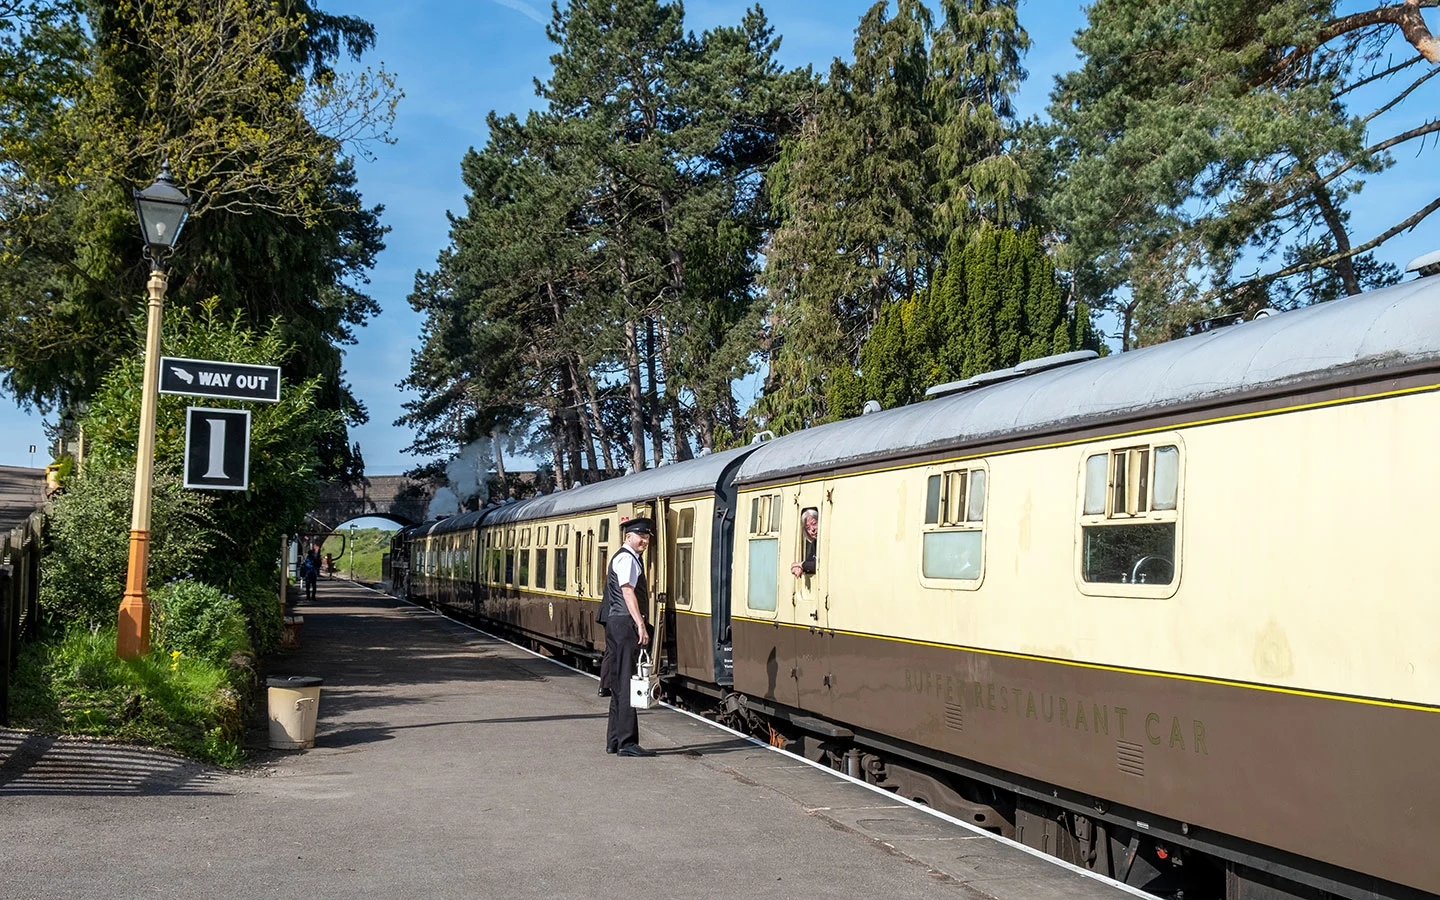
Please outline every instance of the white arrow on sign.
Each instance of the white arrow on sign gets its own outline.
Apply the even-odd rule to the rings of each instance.
[[[187,371],[177,366],[173,370],[177,376],[187,384],[193,383],[194,377]]]

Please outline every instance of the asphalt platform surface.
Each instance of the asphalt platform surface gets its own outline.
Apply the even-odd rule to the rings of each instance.
[[[0,898],[122,897],[439,898],[995,898],[999,900],[1081,900],[1135,895],[966,829],[672,709],[641,712],[641,741],[661,754],[648,760],[603,754],[607,701],[597,697],[595,680],[429,612],[344,581],[322,581],[316,603],[303,605],[302,645],[267,662],[269,674],[323,676],[316,748],[303,752],[271,751],[263,727],[250,732],[256,758],[247,769],[227,772],[149,750],[0,730]]]

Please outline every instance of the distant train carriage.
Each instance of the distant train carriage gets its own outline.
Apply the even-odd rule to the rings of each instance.
[[[597,658],[604,648],[604,629],[595,620],[604,588],[607,562],[621,544],[620,524],[635,516],[654,516],[657,534],[646,559],[652,598],[652,615],[665,614],[663,635],[674,674],[713,684],[729,684],[729,578],[734,518],[732,475],[750,448],[742,448],[495,508],[485,512],[479,535],[482,558],[478,579],[485,595],[483,617],[531,635],[543,637],[579,657]]]
[[[662,524],[650,551],[657,617],[672,614],[669,686],[678,698],[859,776],[1161,895],[1216,898],[1419,897],[1440,890],[1432,748],[1440,744],[1440,605],[1428,564],[1440,475],[1430,458],[1440,439],[1440,278],[1435,277],[1099,360],[1068,353],[944,387],[925,403],[809,429],[764,444],[479,513],[472,583],[481,616],[583,657],[603,644],[593,616],[621,516],[653,513]],[[464,593],[464,572],[437,561],[411,593],[437,604]],[[446,529],[413,532],[410,545],[435,553]]]

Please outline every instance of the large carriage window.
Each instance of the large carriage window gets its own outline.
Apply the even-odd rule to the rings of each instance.
[[[1180,453],[1177,445],[1141,445],[1086,457],[1084,476],[1085,491],[1081,522],[1082,539],[1081,578],[1090,583],[1169,585],[1175,581],[1180,467]]]
[[[778,575],[778,539],[781,517],[781,495],[775,494],[752,498],[749,533],[748,607],[755,610],[776,611]]]
[[[527,548],[519,551],[518,582],[520,586],[529,586],[529,568],[530,552]]]
[[[515,552],[512,548],[505,551],[505,572],[504,583],[509,584],[514,584],[515,580]]]
[[[547,573],[548,551],[541,549],[537,549],[535,556],[535,581],[534,586],[538,589],[542,589],[546,587],[547,579]]]
[[[984,524],[987,483],[987,469],[977,467],[945,471],[930,476],[927,481],[924,527],[922,537],[922,575],[927,579],[978,582],[983,573],[984,547]]]
[[[687,606],[691,603],[694,539],[694,525],[695,509],[682,509],[678,516],[676,542],[676,556],[675,601],[678,605]]]

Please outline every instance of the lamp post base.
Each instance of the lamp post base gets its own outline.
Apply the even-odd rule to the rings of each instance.
[[[135,659],[148,653],[150,645],[150,610],[145,583],[148,571],[149,531],[131,530],[130,535],[130,545],[126,588],[120,606],[118,617],[117,656],[123,659]]]

